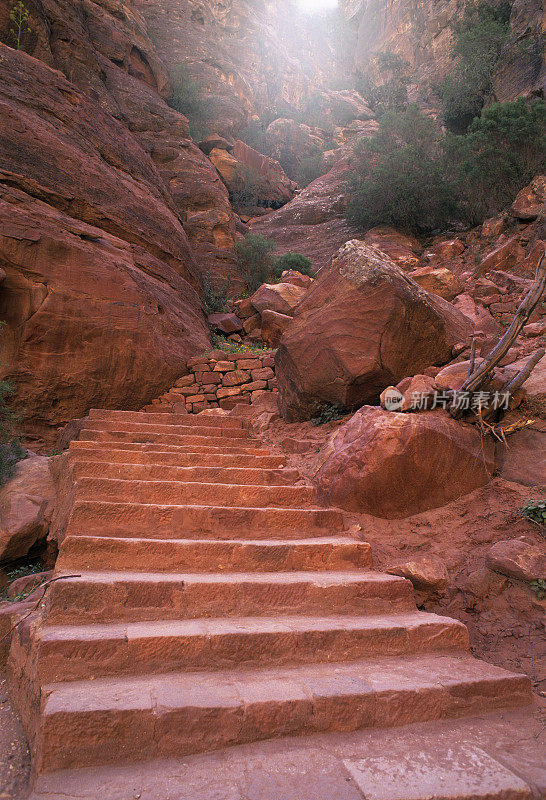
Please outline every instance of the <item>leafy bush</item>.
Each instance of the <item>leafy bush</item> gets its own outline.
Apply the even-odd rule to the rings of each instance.
[[[243,240],[236,242],[235,249],[238,261],[242,271],[246,287],[249,292],[253,292],[268,279],[272,271],[273,259],[273,252],[276,248],[275,242],[259,234],[247,233]]]
[[[295,172],[295,180],[302,189],[318,178],[325,174],[328,170],[322,150],[317,146],[312,146],[303,157]]]
[[[346,409],[339,403],[317,403],[315,405],[315,414],[312,418],[312,422],[314,426],[317,426],[341,419],[344,415],[348,413]]]
[[[314,277],[315,273],[313,269],[311,259],[299,253],[288,252],[283,255],[276,258],[273,263],[273,273],[279,278],[285,270],[295,270],[303,274]]]
[[[539,525],[546,526],[546,499],[541,501],[529,500],[526,501],[521,511],[522,516]]]
[[[9,381],[4,380],[0,382],[0,487],[12,476],[16,463],[24,457],[24,452],[16,432],[17,418],[15,414],[7,404],[7,400],[12,396],[14,391],[13,384]]]
[[[380,224],[388,224],[418,232],[444,229],[457,219],[476,225],[505,206],[543,168],[546,158],[546,103],[540,99],[528,103],[521,99],[514,102],[492,105],[485,109],[481,117],[474,120],[466,134],[443,133],[433,120],[425,116],[415,104],[402,113],[387,113],[381,118],[379,132],[356,148],[347,190],[348,197],[347,220],[353,224],[368,228]]]
[[[397,54],[388,51],[384,51],[376,56],[375,61],[377,72],[381,78],[381,82],[377,82],[369,71],[361,77],[357,87],[360,92],[367,100],[378,117],[387,112],[401,112],[407,107],[408,102],[409,62]]]
[[[205,308],[208,314],[226,311],[226,306],[227,298],[231,282],[230,277],[224,281],[214,281],[209,270],[204,273],[202,280],[203,295]]]
[[[251,212],[259,203],[264,191],[264,178],[257,172],[250,167],[241,164],[237,169],[233,185],[229,193],[230,201],[235,208],[242,212],[248,211]]]
[[[214,97],[207,94],[204,85],[192,78],[185,64],[180,64],[171,76],[172,93],[169,99],[169,105],[176,110],[185,115],[188,119],[192,136],[196,140],[204,138],[208,131],[208,121],[214,111]]]
[[[501,56],[503,47],[510,30],[510,3],[504,2],[495,5],[485,2],[478,3],[468,0],[462,15],[457,17],[451,24],[453,37],[452,55],[455,60],[454,74],[445,79],[438,90],[443,102],[444,119],[448,127],[455,132],[464,132],[481,110],[487,98],[493,94],[493,75]]]
[[[381,118],[379,131],[371,138],[362,142],[356,152],[352,167],[352,176],[348,185],[347,219],[351,224],[369,228],[384,223],[418,232],[444,227],[453,217],[456,207],[454,188],[446,181],[443,153],[443,137],[433,120],[425,116],[415,104],[402,113],[388,112]]]
[[[457,172],[457,190],[465,200],[465,216],[473,224],[479,223],[487,216],[511,202],[518,191],[543,169],[546,162],[546,103],[540,99],[527,104],[522,98],[514,102],[492,104],[484,110],[482,116],[474,120],[465,136],[448,136],[446,140],[446,156],[448,164],[455,165]]]

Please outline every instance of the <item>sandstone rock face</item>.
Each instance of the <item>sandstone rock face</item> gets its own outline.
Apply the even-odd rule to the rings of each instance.
[[[53,443],[57,427],[97,406],[133,404],[136,409],[183,373],[186,359],[197,350],[206,348],[208,337],[198,295],[199,270],[172,201],[152,161],[126,128],[52,69],[22,53],[0,45],[0,104],[3,123],[0,134],[0,259],[7,276],[0,290],[0,318],[8,324],[1,341],[0,360],[8,377],[13,378],[25,409],[23,423],[25,434]]]
[[[321,494],[332,504],[356,512],[362,512],[382,518],[401,518],[443,505],[487,483],[493,473],[494,459],[492,444],[483,440],[473,427],[453,420],[442,411],[407,414],[385,411],[376,407],[364,406],[333,435],[318,457],[319,466],[315,480]]]
[[[400,55],[409,62],[412,69],[412,81],[418,88],[421,99],[429,97],[431,88],[445,77],[451,69],[450,51],[451,37],[450,22],[461,12],[458,0],[426,0],[417,4],[401,0],[341,0],[340,6],[357,31],[354,49],[354,59],[357,66],[364,67],[371,56],[387,51]],[[496,95],[499,101],[510,100],[534,90],[540,92],[544,79],[543,49],[540,45],[540,34],[542,22],[542,6],[539,0],[515,0],[511,4],[511,33],[499,68],[493,78]]]
[[[442,299],[424,292],[383,253],[358,241],[350,241],[339,251],[330,268],[322,271],[296,310],[294,321],[282,338],[276,358],[276,373],[281,394],[281,409],[289,421],[309,417],[316,402],[339,403],[349,409],[378,399],[383,388],[434,364],[443,364],[450,360],[452,346],[470,333],[471,325],[466,318]]]
[[[498,542],[492,546],[488,554],[487,563],[490,569],[512,578],[529,582],[539,579],[543,579],[546,575],[546,557],[544,550],[521,539],[513,539]]]
[[[32,546],[40,540],[44,540],[47,535],[55,498],[55,490],[48,457],[35,456],[22,460],[17,464],[14,475],[0,490],[0,563],[6,563],[26,555]]]
[[[447,268],[430,269],[425,267],[415,270],[411,274],[411,278],[424,289],[445,299],[451,301],[462,291],[463,287],[462,282]]]
[[[333,255],[350,239],[364,237],[364,233],[349,226],[344,219],[345,203],[343,192],[343,182],[347,167],[345,162],[340,161],[325,175],[315,180],[304,189],[289,203],[272,214],[251,221],[252,232],[259,233],[276,241],[279,254],[289,251],[301,253],[312,260],[314,269],[318,271],[329,264]]]

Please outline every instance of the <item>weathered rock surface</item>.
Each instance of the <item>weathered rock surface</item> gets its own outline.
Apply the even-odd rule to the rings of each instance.
[[[0,317],[8,323],[1,342],[1,360],[24,402],[24,433],[52,443],[57,427],[87,412],[90,406],[132,404],[136,409],[169,385],[184,371],[186,358],[207,345],[208,335],[196,288],[200,283],[200,271],[171,199],[153,163],[128,130],[62,76],[37,60],[0,44],[0,103],[3,123],[0,134],[0,258],[7,275],[0,291]]]
[[[403,563],[393,565],[387,568],[385,572],[407,578],[411,581],[415,588],[422,590],[438,590],[444,588],[448,582],[448,573],[445,564],[440,558],[429,555],[424,555]]]
[[[36,542],[46,539],[55,499],[55,489],[48,458],[44,456],[33,456],[19,462],[16,466],[14,474],[0,490],[0,563],[6,563],[25,556]]]
[[[511,213],[520,220],[531,221],[537,218],[543,210],[546,199],[546,175],[539,175],[533,179],[532,183],[520,191],[511,207]]]
[[[492,546],[488,553],[487,562],[490,569],[512,578],[528,582],[546,578],[546,555],[543,549],[522,539],[512,539],[498,542]]]
[[[463,315],[443,300],[422,290],[382,252],[354,240],[347,243],[334,258],[331,267],[322,271],[296,310],[294,321],[282,338],[276,358],[276,373],[281,394],[281,410],[291,420],[308,418],[316,402],[337,402],[349,409],[377,399],[383,389],[407,376],[422,372],[427,366],[449,362],[453,345],[471,332],[471,324]]]
[[[391,519],[404,517],[441,506],[487,483],[492,475],[494,464],[493,448],[490,442],[483,440],[473,427],[453,420],[441,410],[409,415],[386,411],[376,407],[364,406],[332,436],[317,458],[318,468],[315,479],[321,495],[334,505],[353,511]]]
[[[329,264],[332,257],[349,239],[364,238],[364,233],[353,228],[347,224],[344,217],[345,205],[343,185],[346,164],[341,160],[327,174],[315,180],[304,189],[289,203],[282,208],[262,218],[256,218],[250,222],[252,232],[274,239],[277,244],[279,254],[290,251],[301,253],[312,260],[314,269],[318,271]]]
[[[291,283],[280,283],[276,284],[264,284],[251,296],[250,301],[253,307],[258,313],[263,313],[266,309],[277,313],[291,316],[299,302],[303,299],[307,292],[307,288]]]

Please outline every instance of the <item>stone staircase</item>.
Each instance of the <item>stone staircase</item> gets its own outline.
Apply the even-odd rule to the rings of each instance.
[[[94,765],[176,757],[282,736],[394,726],[481,713],[528,704],[532,696],[528,680],[471,658],[466,628],[455,620],[417,612],[408,580],[371,571],[370,545],[347,536],[341,512],[316,505],[312,488],[253,438],[239,420],[213,415],[196,416],[96,410],[66,456],[62,540],[56,573],[63,578],[51,585],[38,617],[19,625],[11,649],[9,669],[12,692],[20,710],[31,747],[35,774]]]

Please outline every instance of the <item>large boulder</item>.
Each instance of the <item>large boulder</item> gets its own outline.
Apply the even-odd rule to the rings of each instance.
[[[429,294],[418,286],[382,252],[353,239],[343,246],[328,269],[322,270],[306,296],[295,310],[294,322],[282,337],[276,358],[276,373],[281,394],[281,408],[285,417],[292,420],[310,418],[317,403],[338,403],[349,409],[371,402],[378,402],[382,390],[407,376],[422,372],[426,367],[443,364],[450,360],[452,347],[471,333],[472,325],[462,314],[441,298]]]
[[[18,462],[13,476],[0,490],[0,563],[6,563],[25,556],[34,544],[46,538],[54,504],[55,490],[48,457],[43,456],[33,456]]]
[[[537,218],[543,210],[546,199],[546,175],[537,175],[530,184],[522,189],[517,196],[511,208],[512,215],[520,220],[531,221]]]
[[[441,410],[412,414],[385,411],[378,407],[365,406],[333,434],[318,457],[319,468],[314,478],[321,494],[329,503],[356,512],[362,512],[382,518],[402,518],[443,505],[487,483],[494,469],[494,449],[490,441],[484,440],[473,426],[455,421]]]
[[[256,292],[251,296],[250,301],[254,309],[260,314],[267,310],[290,316],[298,304],[306,294],[308,290],[304,287],[285,282],[276,284],[264,284],[258,288]]]

